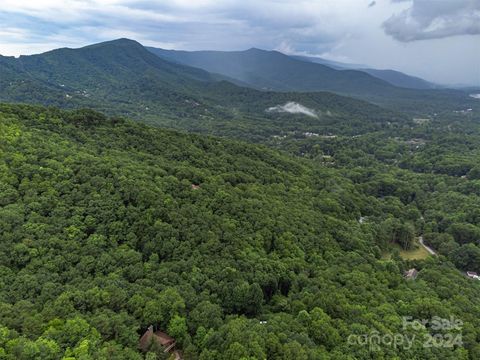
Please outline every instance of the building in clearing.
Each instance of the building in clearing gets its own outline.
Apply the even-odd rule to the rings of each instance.
[[[160,331],[154,331],[152,325],[150,325],[144,335],[140,338],[139,343],[139,347],[142,351],[147,352],[151,347],[156,345],[164,348],[165,353],[173,352],[174,346],[175,348],[176,343],[175,339],[171,337],[167,334]],[[179,353],[175,350],[175,354],[176,358]]]
[[[414,268],[405,271],[404,276],[407,280],[415,280],[418,274],[418,271]]]
[[[478,279],[476,280],[480,279],[479,275],[476,272],[468,271],[466,273],[469,278]]]

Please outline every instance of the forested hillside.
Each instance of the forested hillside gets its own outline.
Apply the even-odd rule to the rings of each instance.
[[[63,107],[77,107],[85,104],[117,113],[134,113],[145,112],[152,102],[157,102],[155,109],[157,115],[161,115],[181,106],[192,89],[198,90],[203,82],[215,81],[211,75],[202,70],[171,63],[163,60],[147,51],[137,42],[126,39],[97,44],[77,49],[59,49],[41,54],[16,58],[0,57],[0,71],[4,85],[0,90],[1,100],[59,105]],[[23,85],[29,81],[38,85],[40,91],[33,91]]]
[[[310,108],[316,113],[309,123],[318,122],[318,117],[322,117],[320,124],[356,122],[358,127],[369,129],[380,126],[388,121],[395,122],[405,117],[365,102],[327,93],[287,93],[265,92],[237,86],[218,76],[199,69],[166,61],[148,51],[139,43],[126,38],[76,49],[58,49],[42,54],[17,58],[0,57],[0,101],[7,101],[59,106],[65,108],[90,107],[114,115],[128,116],[154,125],[214,134],[256,139],[275,134],[282,130],[306,130],[304,115],[294,121],[267,110],[293,101]]]
[[[344,63],[328,60],[322,58],[305,56],[290,56],[296,59],[304,61],[322,64],[337,70],[356,70],[365,72],[375,77],[385,81],[394,86],[415,89],[434,89],[439,87],[439,86],[420,78],[397,71],[388,69],[382,69],[368,68],[364,65]]]
[[[120,39],[76,49],[63,48],[41,54],[16,58],[0,56],[0,101],[50,105],[66,108],[90,107],[112,115],[126,116],[159,126],[231,136],[238,135],[245,138],[246,129],[257,131],[264,137],[266,131],[263,126],[255,127],[251,124],[270,123],[275,114],[266,110],[294,102],[312,109],[319,116],[331,122],[357,121],[369,123],[370,118],[381,119],[383,123],[395,121],[400,117],[399,112],[425,117],[444,112],[460,111],[470,108],[480,111],[480,102],[461,91],[442,90],[435,91],[398,88],[358,71],[353,73],[338,71],[316,64],[295,60],[280,54],[282,59],[287,58],[287,69],[277,64],[269,56],[261,61],[261,69],[256,69],[258,51],[254,51],[252,77],[262,80],[264,67],[272,72],[269,76],[280,84],[313,84],[309,87],[287,86],[282,88],[271,86],[266,87],[280,92],[257,90],[247,87],[248,83],[232,80],[232,74],[226,72],[220,75],[160,58],[133,40]],[[384,106],[387,110],[362,101],[318,91],[327,90],[362,98]],[[284,120],[284,128],[302,130],[299,121],[293,126]],[[310,66],[326,68],[325,72],[315,71]],[[328,87],[321,85],[333,81],[336,87]],[[229,66],[235,66],[234,60]]]
[[[477,103],[470,98],[468,92],[457,90],[434,90],[420,79],[410,77],[397,72],[354,69],[335,69],[317,62],[311,58],[307,61],[285,55],[276,51],[267,51],[259,49],[251,49],[244,51],[181,51],[167,50],[148,47],[150,51],[162,58],[178,63],[203,69],[212,73],[217,73],[235,79],[256,89],[276,91],[307,92],[328,91],[358,98],[392,109],[417,114],[425,115],[458,108],[477,107]]]
[[[479,116],[474,112],[461,112],[452,114],[444,114],[431,119],[417,119],[407,126],[396,126],[386,127],[378,131],[351,136],[333,130],[330,136],[322,136],[318,134],[286,134],[279,138],[270,138],[266,143],[272,146],[331,168],[342,169],[346,175],[355,182],[363,183],[362,187],[368,194],[383,198],[394,197],[403,203],[411,202],[422,215],[421,231],[427,243],[454,263],[463,271],[480,271],[480,213],[479,168],[478,157],[480,153],[480,129]]]
[[[159,49],[148,47],[150,51],[165,59],[171,60],[181,64],[203,69],[212,73],[217,73],[229,76],[261,89],[288,91],[315,91],[324,90],[355,93],[364,92],[375,92],[388,91],[392,86],[386,82],[360,71],[338,71],[327,66],[311,62],[301,61],[276,51],[267,51],[254,48],[244,51],[180,51]]]
[[[335,150],[340,137],[299,139],[284,138],[282,148],[294,153],[297,145],[305,146],[301,159],[261,146],[211,137],[175,133],[86,110],[67,112],[52,108],[11,105],[0,105],[0,273],[0,357],[6,359],[144,359],[137,346],[141,335],[151,323],[174,337],[185,359],[217,360],[268,359],[458,359],[479,359],[480,284],[465,277],[443,256],[421,260],[405,260],[392,248],[405,247],[436,215],[421,216],[432,188],[441,191],[453,184],[459,191],[475,188],[473,180],[463,189],[459,178],[446,175],[418,174],[419,183],[408,181],[417,175],[407,170],[414,162],[402,161],[402,169],[384,177],[382,166],[388,169],[388,136],[374,152],[369,154],[369,143]],[[462,344],[452,347],[424,347],[425,336],[439,332],[432,327],[403,328],[402,316],[422,319],[455,317],[462,319]],[[348,336],[374,333],[416,335],[411,348],[397,348],[384,344],[377,348],[349,344]],[[335,164],[325,164],[326,158],[312,156],[319,147],[306,148],[309,140],[323,142],[322,152],[330,146]],[[404,280],[403,271],[412,267],[420,270],[416,281]],[[158,360],[167,355],[154,349],[145,358]],[[369,161],[379,167],[359,168],[360,163]],[[468,176],[473,179],[478,171],[472,168]],[[409,128],[385,129],[399,133]],[[411,156],[421,160],[421,152]]]

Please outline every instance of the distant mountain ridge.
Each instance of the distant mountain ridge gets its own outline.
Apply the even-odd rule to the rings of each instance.
[[[180,51],[159,49],[147,47],[149,51],[167,60],[203,69],[210,72],[224,75],[247,84],[251,87],[262,90],[300,92],[329,91],[344,95],[358,98],[397,110],[411,112],[417,114],[433,113],[445,110],[451,111],[467,107],[476,106],[468,97],[467,92],[463,90],[441,89],[433,88],[421,79],[410,77],[404,74],[390,71],[358,70],[344,69],[338,70],[332,67],[312,61],[301,60],[275,51],[267,51],[254,48],[243,51]],[[379,79],[380,76],[390,81]],[[377,76],[372,76],[369,72]]]
[[[408,75],[398,71],[386,69],[387,70],[371,69],[367,68],[358,70],[366,72],[371,75],[377,77],[386,81],[396,86],[401,87],[415,89],[437,89],[441,87],[428,81],[421,78]]]
[[[17,58],[0,57],[0,101],[20,102],[60,106],[64,108],[89,107],[104,111],[112,115],[129,116],[152,124],[192,131],[252,138],[265,136],[273,131],[320,130],[335,122],[357,122],[361,129],[390,121],[399,115],[363,101],[323,92],[299,93],[258,91],[249,87],[240,87],[229,81],[227,76],[210,73],[204,70],[164,59],[149,51],[136,41],[125,39],[120,39],[75,49],[63,48],[36,55]],[[265,110],[292,102],[332,116],[325,115],[320,121],[300,113],[270,113]]]
[[[0,101],[21,102],[60,106],[64,108],[91,107],[113,115],[128,116],[154,124],[183,129],[220,134],[239,134],[249,137],[266,129],[280,116],[282,120],[278,128],[303,128],[307,120],[312,124],[318,124],[318,120],[306,119],[306,115],[296,114],[288,116],[265,112],[269,108],[295,103],[325,114],[333,114],[328,121],[365,122],[365,126],[396,117],[400,111],[424,116],[434,112],[478,108],[480,102],[461,91],[415,90],[396,87],[363,72],[352,70],[338,71],[322,65],[296,60],[275,51],[269,52],[257,49],[239,53],[224,53],[206,69],[189,65],[173,57],[159,56],[135,41],[127,39],[119,39],[75,49],[62,48],[37,55],[14,57],[0,57]],[[207,60],[218,57],[216,52],[201,52]],[[368,101],[394,111],[389,111],[357,99]],[[175,56],[184,52],[166,52]],[[246,59],[239,63],[239,57]]]
[[[340,70],[347,69],[356,70],[360,69],[367,68],[368,66],[360,64],[356,64],[340,62],[338,61],[328,60],[324,58],[314,56],[296,55],[289,55],[289,56],[298,60],[316,63],[322,64],[330,67],[334,69]]]
[[[293,56],[295,59],[322,64],[338,70],[347,70],[345,69],[362,71],[387,82],[395,86],[414,89],[435,89],[441,87],[437,85],[415,76],[408,75],[399,71],[387,69],[379,69],[369,68],[365,65],[344,63],[324,59],[319,57],[297,56]]]
[[[249,84],[259,89],[287,91],[317,91],[318,90],[344,92],[347,87],[352,92],[362,92],[366,90],[377,92],[381,92],[392,86],[386,82],[359,71],[341,72],[324,65],[297,60],[281,53],[276,51],[267,51],[254,48],[244,51],[225,52],[221,51],[198,51],[192,52],[146,48],[162,58],[183,64],[204,69],[209,72],[222,74],[239,80]]]

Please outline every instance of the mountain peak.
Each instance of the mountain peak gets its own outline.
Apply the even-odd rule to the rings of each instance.
[[[289,58],[289,56],[279,51],[275,50],[266,50],[253,47],[243,52],[244,54],[248,54],[254,56],[272,57],[281,58],[286,59],[284,58]]]
[[[266,52],[266,50],[261,49],[253,47],[248,49],[247,48],[246,52]]]
[[[267,50],[254,47],[253,47],[249,49],[244,52],[250,53],[263,54],[269,54],[276,53],[285,55],[275,50]]]
[[[113,40],[102,42],[86,46],[83,48],[92,48],[107,47],[111,46],[120,47],[143,47],[140,43],[134,40],[126,38],[121,38]]]

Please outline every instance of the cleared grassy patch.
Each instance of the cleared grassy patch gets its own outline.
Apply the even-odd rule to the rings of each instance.
[[[427,258],[430,254],[423,246],[416,241],[413,249],[409,250],[406,250],[400,249],[400,255],[403,259],[408,260],[418,260]]]
[[[421,260],[427,258],[430,254],[419,242],[417,237],[414,242],[413,248],[409,250],[403,250],[400,246],[396,244],[391,247],[398,250],[401,258],[405,260]],[[391,252],[383,252],[381,256],[381,260],[389,260],[391,257]]]

